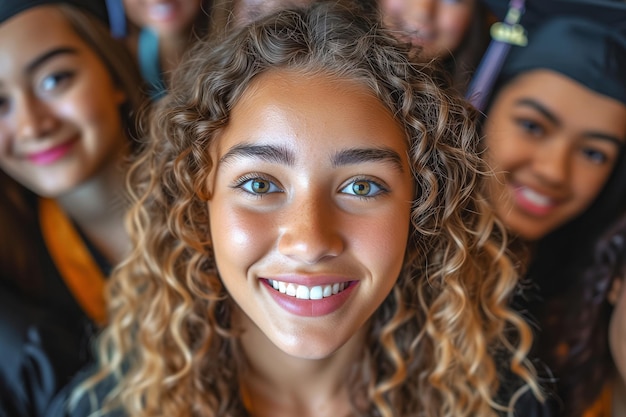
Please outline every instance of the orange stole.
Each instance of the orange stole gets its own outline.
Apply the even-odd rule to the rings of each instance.
[[[606,383],[600,395],[596,399],[594,403],[587,409],[583,415],[583,417],[612,417],[612,396],[611,383]]]
[[[39,201],[39,217],[45,243],[53,261],[68,288],[84,312],[96,323],[103,324],[106,320],[106,310],[104,296],[105,277],[95,261],[80,235],[75,229],[72,223],[54,200],[42,198]]]

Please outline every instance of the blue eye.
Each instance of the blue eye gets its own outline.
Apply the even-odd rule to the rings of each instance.
[[[238,187],[247,192],[254,195],[282,192],[282,190],[272,182],[260,177],[256,177],[245,180],[238,185]]]
[[[44,78],[40,84],[43,91],[53,91],[65,82],[72,78],[74,73],[67,71],[63,72],[54,73]]]
[[[387,191],[383,187],[373,181],[364,179],[358,179],[351,182],[343,188],[341,190],[342,193],[353,195],[360,197],[374,197],[382,192]]]

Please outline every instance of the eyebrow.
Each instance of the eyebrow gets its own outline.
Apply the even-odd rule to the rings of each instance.
[[[400,172],[404,172],[404,170],[401,157],[397,152],[389,148],[382,147],[378,148],[354,148],[341,151],[332,157],[332,163],[333,167],[370,162],[380,162],[389,163]]]
[[[332,156],[331,162],[333,167],[372,162],[380,162],[389,163],[400,172],[404,172],[401,157],[397,152],[391,149],[383,147],[375,148],[354,148],[343,150]],[[295,165],[295,156],[293,152],[285,147],[270,145],[253,145],[244,143],[235,146],[228,150],[220,159],[220,163],[225,163],[232,159],[243,157],[260,159],[272,163],[277,163],[289,166]]]
[[[224,155],[220,159],[221,164],[228,161],[228,160],[243,157],[260,159],[268,162],[277,163],[289,166],[293,166],[295,162],[294,154],[288,148],[269,145],[253,145],[244,143],[233,147]]]
[[[75,48],[67,47],[59,47],[46,52],[39,56],[30,62],[26,67],[26,73],[30,74],[34,72],[38,67],[42,65],[47,61],[59,55],[68,54],[77,54],[78,52]]]
[[[537,101],[529,98],[524,98],[515,102],[515,106],[525,106],[533,108],[558,127],[562,126],[562,122],[554,113]],[[621,139],[615,136],[597,131],[589,131],[585,132],[585,136],[594,139],[605,140],[613,143],[620,147],[624,146],[625,139]]]
[[[557,126],[561,126],[562,124],[561,120],[553,113],[547,108],[537,101],[529,98],[524,98],[515,102],[515,105],[521,107],[530,107],[542,114],[546,118],[551,122]]]

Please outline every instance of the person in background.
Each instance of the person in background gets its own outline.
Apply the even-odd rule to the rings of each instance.
[[[626,286],[624,282],[626,278],[626,216],[622,216],[599,240],[596,245],[593,262],[578,281],[567,291],[558,296],[562,315],[558,317],[551,329],[557,334],[553,338],[560,341],[559,368],[576,370],[560,383],[562,399],[567,406],[565,411],[562,415],[570,417],[610,417],[626,415]]]
[[[377,0],[377,4],[383,23],[401,40],[410,43],[418,48],[423,59],[435,59],[440,60],[449,74],[452,83],[460,93],[464,93],[474,70],[475,70],[489,42],[488,27],[488,13],[484,4],[479,0]]]
[[[97,326],[106,320],[104,301],[104,281],[112,266],[125,256],[131,245],[123,224],[127,201],[124,195],[124,162],[133,149],[134,117],[143,100],[139,91],[140,77],[124,44],[109,35],[107,9],[102,1],[5,0],[0,6],[0,203],[0,416],[41,416],[55,393],[68,382],[81,367],[91,361],[90,339]]]
[[[209,31],[212,5],[212,0],[123,0],[124,9],[130,25],[127,43],[137,59],[141,73],[148,87],[148,94],[156,100],[166,93],[170,74],[179,64],[184,54],[195,41],[207,35]]]
[[[504,58],[493,89],[475,92],[489,95],[482,129],[488,160],[497,174],[491,185],[488,196],[497,214],[514,236],[528,282],[534,289],[518,299],[518,308],[533,316],[538,326],[536,353],[554,373],[561,397],[568,399],[561,405],[567,415],[599,387],[591,386],[586,393],[568,395],[570,377],[580,382],[586,369],[566,365],[562,331],[557,330],[562,308],[585,309],[584,305],[564,306],[559,298],[581,279],[581,274],[593,259],[593,243],[626,209],[626,165],[624,148],[626,141],[626,4],[622,1],[600,0],[539,1],[527,0],[519,24],[500,31],[520,35],[506,57],[485,56],[492,63]],[[507,2],[494,0],[489,2],[500,19],[506,14]]]
[[[335,2],[320,2],[309,7],[280,11],[232,31],[222,40],[198,43],[173,76],[170,93],[155,105],[146,147],[130,169],[134,202],[129,221],[134,250],[112,276],[109,287],[110,320],[99,342],[99,365],[75,390],[68,408],[61,400],[52,415],[84,416],[94,411],[132,416],[456,416],[495,416],[509,412],[521,393],[541,395],[525,357],[532,340],[529,326],[507,305],[519,278],[504,247],[503,232],[482,195],[488,170],[480,153],[476,121],[479,115],[465,101],[437,82],[439,66],[411,61],[409,48],[371,20]],[[525,409],[516,415],[535,416],[535,410]]]

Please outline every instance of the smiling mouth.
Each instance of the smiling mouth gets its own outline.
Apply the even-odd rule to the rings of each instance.
[[[319,300],[325,298],[327,298],[340,293],[350,286],[350,282],[345,282],[323,285],[309,287],[302,285],[269,279],[266,281],[275,290],[285,295],[300,299],[309,300]]]

